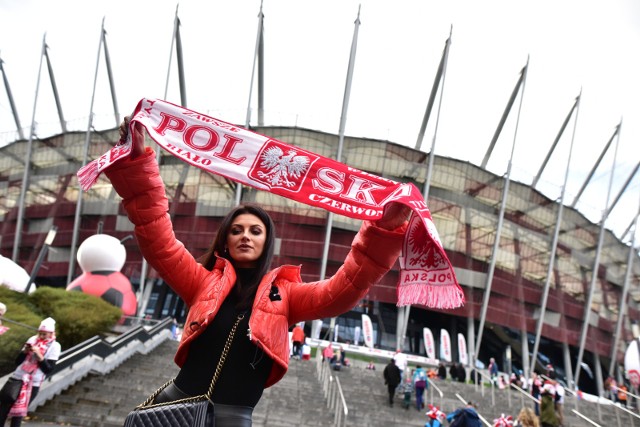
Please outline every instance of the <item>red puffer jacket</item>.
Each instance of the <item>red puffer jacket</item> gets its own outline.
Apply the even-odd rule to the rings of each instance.
[[[267,388],[279,381],[286,373],[289,357],[288,326],[301,321],[336,316],[350,310],[393,265],[400,254],[406,224],[393,232],[380,228],[366,220],[355,238],[344,264],[332,278],[312,283],[302,283],[298,267],[282,266],[271,271],[262,279],[256,294],[249,323],[252,341],[266,352],[275,362],[266,384]],[[129,218],[134,225],[138,244],[146,260],[190,307],[182,338],[174,360],[180,367],[185,362],[190,344],[212,321],[222,303],[235,283],[236,275],[231,263],[222,258],[218,259],[212,271],[205,270],[175,237],[168,211],[168,202],[153,151],[147,147],[146,154],[133,160],[123,160],[108,168],[106,174],[121,197]],[[270,301],[269,292],[272,285],[277,287],[282,300]]]

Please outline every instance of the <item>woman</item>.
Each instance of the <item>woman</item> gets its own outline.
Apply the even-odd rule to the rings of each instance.
[[[540,393],[540,411],[539,420],[542,427],[558,427],[560,424],[555,409],[555,385],[550,381],[546,381]]]
[[[523,427],[539,427],[538,417],[536,416],[534,411],[530,408],[522,408],[517,418],[517,422]]]
[[[231,327],[238,315],[244,314],[213,392],[216,426],[251,426],[251,415],[265,388],[277,383],[286,373],[289,360],[288,327],[302,321],[336,316],[352,308],[393,265],[400,253],[409,209],[401,204],[390,204],[381,219],[374,223],[365,221],[344,264],[332,278],[314,283],[302,283],[298,267],[284,266],[269,270],[274,251],[275,234],[273,222],[262,208],[255,206],[239,206],[232,210],[222,221],[216,237],[208,252],[197,261],[175,237],[168,212],[168,203],[153,150],[144,146],[144,127],[136,122],[132,137],[132,152],[130,157],[111,166],[105,173],[123,199],[123,205],[134,226],[139,246],[145,258],[187,304],[189,312],[175,360],[181,368],[174,382],[162,391],[153,402],[160,403],[205,393],[209,386],[214,370]],[[126,117],[120,128],[121,138],[126,137],[130,118]]]
[[[20,427],[23,417],[26,416],[29,403],[35,398],[45,377],[52,372],[61,353],[61,347],[55,338],[55,320],[49,317],[43,320],[38,329],[38,333],[27,340],[16,360],[17,367],[5,385],[0,393],[0,426],[4,426],[6,419],[11,416],[11,427]],[[21,390],[19,393],[12,393],[7,390]]]

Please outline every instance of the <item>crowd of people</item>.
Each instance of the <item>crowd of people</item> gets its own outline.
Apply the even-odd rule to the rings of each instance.
[[[495,360],[491,359],[488,370],[492,383],[501,388],[508,388],[507,380],[538,400],[533,409],[527,408],[522,409],[515,419],[510,415],[505,415],[493,421],[495,426],[512,426],[516,420],[521,426],[550,427],[562,427],[564,422],[564,407],[565,389],[557,379],[553,366],[549,365],[543,375],[535,373],[528,379],[522,374],[513,374],[509,377],[500,374]],[[402,408],[409,409],[412,405],[418,412],[425,409],[424,393],[429,387],[429,380],[445,380],[466,382],[466,369],[461,363],[451,363],[447,374],[447,367],[441,362],[436,369],[431,368],[427,369],[418,365],[414,368],[404,365],[404,370],[400,367],[407,359],[399,356],[399,352],[390,359],[384,370],[383,375],[387,388],[389,405],[393,407],[395,397],[399,394],[402,398]],[[450,422],[452,426],[474,426],[477,419],[476,403],[470,403],[448,414],[431,405],[426,413],[428,420],[425,426],[434,427],[442,425],[445,420]],[[618,396],[615,382],[609,379],[606,387],[611,396]],[[476,371],[472,370],[470,376],[472,382]],[[482,378],[477,374],[478,383]]]

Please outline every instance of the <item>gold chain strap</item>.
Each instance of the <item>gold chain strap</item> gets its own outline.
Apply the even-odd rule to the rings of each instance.
[[[174,382],[175,378],[172,379],[163,385],[141,404],[136,407],[136,409],[151,408],[170,404],[197,401],[203,399],[211,401],[211,397],[216,383],[219,377],[222,368],[224,364],[238,325],[244,318],[245,314],[244,313],[237,316],[237,318],[228,336],[208,390],[206,394],[185,398],[163,403],[156,404],[152,404],[155,398],[167,387]]]

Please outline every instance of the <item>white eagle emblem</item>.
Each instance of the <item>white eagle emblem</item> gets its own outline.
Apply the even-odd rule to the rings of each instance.
[[[297,183],[289,181],[289,177],[297,179],[309,168],[310,160],[307,156],[297,155],[296,151],[291,149],[287,151],[286,156],[280,147],[274,146],[264,151],[261,157],[262,161],[260,167],[269,170],[265,172],[258,171],[258,176],[264,179],[272,186],[280,186],[293,187]]]

